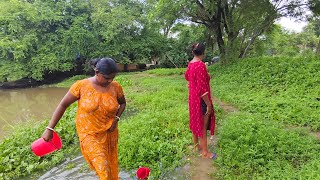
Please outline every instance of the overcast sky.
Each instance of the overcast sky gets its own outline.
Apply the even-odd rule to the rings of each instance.
[[[303,27],[307,25],[307,22],[296,22],[294,19],[290,18],[292,19],[285,17],[281,18],[281,19],[277,21],[277,23],[284,27],[284,28],[288,30],[297,32],[301,32]]]

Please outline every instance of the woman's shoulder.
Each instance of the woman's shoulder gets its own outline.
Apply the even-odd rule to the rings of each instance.
[[[114,80],[114,81],[111,82],[111,85],[115,87],[119,87],[120,86],[121,88],[121,84],[118,82]]]
[[[80,79],[82,80],[78,80],[73,83],[71,87],[81,87],[85,86],[89,84],[89,79]]]
[[[89,83],[89,79],[87,78],[85,79],[78,80],[73,84],[83,84],[81,85]]]
[[[200,67],[198,66],[202,67],[200,66],[205,66],[205,63],[202,61],[192,61],[194,62],[189,62],[188,67]]]

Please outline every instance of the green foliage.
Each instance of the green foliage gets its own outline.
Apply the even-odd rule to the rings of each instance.
[[[309,23],[304,29],[301,33],[296,33],[283,29],[279,25],[275,25],[272,30],[265,34],[265,37],[260,40],[256,41],[250,54],[251,57],[256,56],[256,57],[265,55],[268,56],[293,56],[291,57],[307,54],[314,54],[315,51],[318,44],[318,40],[315,29],[316,29],[314,23]]]
[[[192,25],[187,25],[180,23],[172,27],[171,31],[173,35],[171,36],[176,36],[178,37],[173,37],[168,43],[167,47],[165,47],[165,51],[160,58],[161,66],[164,67],[168,68],[169,67],[173,67],[177,68],[186,67],[189,60],[192,59],[191,48],[192,45],[197,42],[203,42],[205,41],[206,31],[204,27],[199,25],[191,24]],[[207,48],[207,53],[208,55],[210,51],[211,52],[209,48]]]
[[[53,86],[60,87],[69,87],[78,80],[81,80],[89,77],[85,75],[77,75],[75,76],[74,76],[70,78],[69,78],[66,80],[56,84]]]
[[[63,141],[63,148],[54,153],[41,158],[34,155],[31,150],[31,143],[40,137],[44,131],[47,124],[48,124],[48,120],[41,122],[37,124],[34,122],[30,123],[30,125],[25,124],[25,125],[16,126],[14,130],[11,135],[0,141],[0,179],[15,179],[19,177],[25,176],[31,173],[36,173],[54,166],[62,162],[66,158],[71,156],[79,151],[78,144],[78,138],[76,133],[74,121],[74,117],[76,112],[76,105],[72,105],[67,111],[55,129]]]
[[[217,76],[213,81],[216,95],[228,102],[232,102],[242,110],[254,113],[263,113],[264,117],[294,125],[308,126],[315,130],[320,128],[318,109],[320,105],[319,96],[320,96],[319,87],[319,79],[320,73],[319,58],[311,57],[292,58],[286,57],[271,58],[247,59],[229,66],[211,66],[209,70]]]
[[[146,17],[146,12],[141,16],[143,5],[141,2],[125,1],[114,0],[109,3],[101,2],[91,2],[79,0],[75,1],[50,1],[46,2],[40,1],[7,0],[0,3],[0,23],[2,28],[0,32],[1,37],[0,42],[0,81],[14,80],[26,77],[38,80],[42,80],[44,76],[53,72],[63,72],[72,70],[87,59],[106,56],[115,58],[120,63],[142,62],[145,63],[152,56],[159,56],[161,53],[161,47],[165,45],[165,39]],[[76,62],[76,58],[80,58],[81,62]]]
[[[126,76],[136,85],[125,89],[129,101],[127,106],[137,108],[137,115],[130,116],[120,123],[119,151],[120,165],[127,170],[135,169],[140,166],[147,166],[152,168],[152,177],[157,178],[161,177],[166,172],[182,165],[181,159],[185,156],[186,150],[186,146],[190,143],[191,135],[186,124],[188,124],[187,97],[187,89],[183,78],[170,77],[140,76]]]
[[[32,78],[40,81],[52,73],[79,70],[83,67],[84,63],[90,59],[100,57],[113,57],[117,62],[126,64],[131,63],[149,63],[153,60],[160,60],[161,67],[185,67],[191,56],[188,47],[193,43],[199,41],[206,41],[208,45],[207,51],[208,59],[215,55],[221,55],[222,60],[229,62],[238,57],[243,57],[248,54],[252,57],[264,55],[266,50],[268,55],[288,55],[292,56],[301,53],[313,53],[316,45],[318,45],[317,52],[320,52],[319,38],[310,33],[299,35],[291,35],[284,33],[279,33],[269,39],[277,42],[267,42],[262,38],[268,36],[265,32],[269,30],[275,19],[285,15],[303,16],[301,9],[301,2],[292,0],[282,3],[273,3],[269,1],[203,1],[199,2],[182,0],[175,1],[165,0],[157,1],[153,0],[145,1],[114,0],[96,1],[77,0],[71,1],[42,1],[6,0],[0,2],[0,38],[0,82],[17,80],[23,78]],[[307,2],[315,15],[315,20],[319,2],[312,0]],[[281,8],[282,12],[275,12]]]
[[[3,7],[0,11],[1,14],[0,23],[3,27],[0,32],[1,36],[6,37],[0,40],[0,45],[1,53],[0,57],[3,64],[10,64],[9,71],[13,71],[16,67],[14,66],[23,66],[16,72],[21,76],[15,76],[11,74],[4,74],[3,78],[13,79],[27,77],[41,80],[44,74],[54,71],[65,71],[69,70],[73,67],[72,62],[59,59],[59,53],[63,51],[61,45],[59,33],[56,33],[63,20],[59,14],[59,6],[54,6],[60,4],[41,3],[43,2],[38,1],[34,3],[30,3],[27,1],[12,0],[1,2],[0,6]]]
[[[317,0],[309,0],[309,7],[312,12],[313,12],[315,17],[319,17],[320,15],[320,2]]]
[[[149,10],[149,15],[150,19],[154,20],[158,23],[161,30],[165,36],[169,36],[170,31],[175,25],[175,24],[179,18],[181,18],[183,9],[181,8],[184,4],[179,1],[176,1],[173,5],[170,0],[162,0],[158,1],[154,1],[149,3],[154,5],[150,11]]]
[[[158,76],[162,76],[175,75],[183,75],[185,71],[185,68],[175,68],[171,69],[165,68],[157,68],[159,69],[148,70],[147,72],[151,74],[154,74]]]
[[[186,162],[182,159],[189,153],[187,146],[191,143],[191,134],[188,127],[187,86],[182,74],[186,69],[158,69],[147,72],[119,74],[115,79],[123,86],[127,101],[127,109],[124,113],[119,124],[119,164],[121,168],[129,171],[137,169],[140,166],[147,166],[152,168],[152,178],[158,179],[164,177],[167,172],[171,172],[176,168],[181,166]],[[17,178],[31,174],[36,177],[39,172],[46,170],[63,161],[66,157],[79,152],[78,143],[74,125],[74,119],[76,111],[76,104],[68,109],[56,128],[63,141],[63,149],[42,158],[38,158],[31,153],[30,146],[31,142],[38,138],[43,131],[48,121],[43,122],[36,126],[30,127],[23,126],[2,142],[0,142],[0,179],[10,179]],[[69,86],[78,79],[86,78],[86,76],[77,76],[58,84],[64,87]],[[72,164],[65,168],[73,168]],[[218,116],[222,113],[219,110]],[[16,148],[21,146],[21,150]],[[85,167],[82,169],[89,169]]]
[[[219,140],[217,150],[218,158],[215,162],[220,167],[216,177],[223,179],[319,179],[320,161],[319,151],[320,145],[317,139],[309,135],[309,131],[303,128],[287,127],[290,125],[307,126],[316,130],[320,128],[318,111],[320,94],[319,78],[319,57],[301,57],[295,58],[283,57],[275,58],[258,58],[246,59],[226,66],[218,64],[208,68],[212,77],[212,87],[214,94],[224,101],[230,102],[240,108],[241,112],[222,116],[221,109],[215,108],[219,126],[217,134]],[[147,166],[152,168],[152,178],[159,179],[164,178],[165,173],[183,165],[183,157],[188,154],[187,147],[191,142],[191,134],[188,127],[187,87],[182,75],[186,69],[157,69],[139,73],[121,74],[114,79],[123,85],[127,100],[127,109],[119,124],[119,153],[120,167],[129,170],[135,169],[140,166]],[[67,111],[64,119],[59,123],[56,129],[65,139],[64,148],[67,152],[61,150],[41,159],[36,159],[30,152],[30,143],[41,135],[46,123],[39,125],[39,128],[25,128],[17,133],[17,136],[12,136],[0,144],[0,172],[5,171],[0,176],[7,180],[44,170],[63,160],[78,145],[74,127],[75,105]],[[74,81],[85,77],[77,76],[64,83],[67,87]],[[20,156],[20,151],[25,154]],[[5,150],[9,147],[9,151]]]
[[[318,141],[315,137],[309,136],[304,133],[297,132],[290,130],[286,130],[282,127],[259,114],[241,113],[227,117],[219,130],[219,145],[221,149],[220,156],[217,161],[218,165],[222,167],[218,173],[218,175],[224,178],[231,179],[290,179],[302,178],[303,179],[317,179],[320,177],[318,173],[320,164],[319,162],[320,158],[318,151],[319,151],[320,145]]]
[[[240,113],[232,114],[222,121],[218,135],[219,140],[218,144],[220,152],[218,151],[219,156],[216,162],[219,167],[218,177],[225,179],[319,179],[319,163],[320,157],[318,152],[320,147],[319,141],[312,135],[308,129],[299,127],[308,127],[315,130],[319,130],[320,126],[318,121],[320,117],[318,111],[320,103],[319,98],[320,93],[319,88],[319,57],[308,57],[292,58],[288,57],[266,58],[256,58],[246,59],[240,62],[234,63],[228,66],[216,65],[209,67],[209,71],[214,75],[212,82],[214,92],[219,98],[232,104],[240,108]]]

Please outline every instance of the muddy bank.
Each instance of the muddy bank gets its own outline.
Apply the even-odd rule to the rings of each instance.
[[[77,75],[81,75],[81,73],[71,72],[71,71],[69,72],[63,72],[52,73],[45,76],[43,80],[39,81],[36,80],[31,78],[24,78],[19,80],[7,82],[0,83],[0,89],[11,89],[26,88],[37,87],[43,85],[47,85],[57,83],[62,81],[73,76]]]
[[[58,72],[52,72],[49,74],[44,75],[43,80],[39,81],[36,80],[31,78],[24,78],[19,80],[7,82],[0,82],[0,89],[11,89],[26,88],[37,87],[37,86],[53,84],[58,83],[66,79],[76,75],[94,75],[94,71],[93,70],[89,70],[85,71],[81,69],[76,71]],[[143,71],[147,69],[146,64],[118,64],[118,68],[119,72],[126,72]]]

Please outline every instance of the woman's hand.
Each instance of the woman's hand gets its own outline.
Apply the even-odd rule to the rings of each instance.
[[[107,131],[109,133],[113,132],[116,128],[117,126],[118,120],[116,117],[113,121],[112,125],[111,126]]]
[[[205,115],[211,115],[213,111],[212,105],[210,105],[208,106],[207,104],[207,110]]]
[[[52,130],[46,129],[42,135],[42,138],[45,139],[43,140],[47,142],[50,141],[53,137],[53,131]]]

